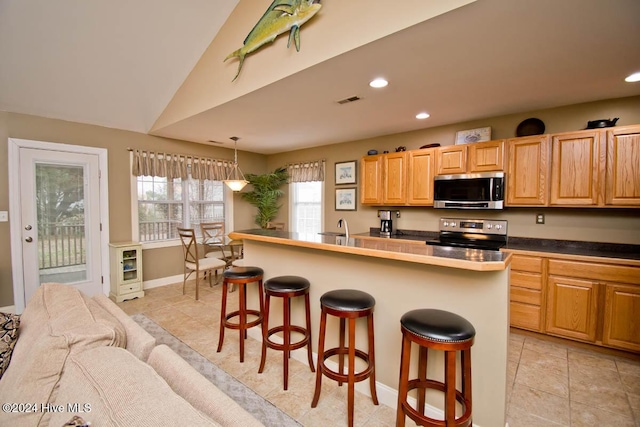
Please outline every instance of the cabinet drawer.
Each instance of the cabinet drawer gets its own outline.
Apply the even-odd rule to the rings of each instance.
[[[511,265],[511,269],[516,270],[529,272],[540,273],[542,272],[542,268],[543,260],[541,257],[537,257],[518,255],[513,255]]]
[[[510,274],[510,283],[512,287],[517,287],[533,289],[540,290],[542,289],[542,278],[541,274],[516,271],[512,270]]]
[[[142,283],[140,282],[134,282],[136,283],[132,283],[119,286],[119,294],[123,294],[140,291],[142,288]]]
[[[541,306],[541,291],[539,291],[528,289],[516,287],[511,287],[510,292],[510,300],[513,302],[519,302],[534,305]]]
[[[540,307],[516,302],[510,302],[510,326],[537,331],[541,331],[541,311]]]
[[[574,261],[556,260],[549,260],[549,275],[581,278],[599,281],[640,284],[640,268],[635,267]]]

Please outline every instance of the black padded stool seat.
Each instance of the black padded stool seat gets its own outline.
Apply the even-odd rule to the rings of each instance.
[[[396,427],[404,427],[406,415],[421,426],[443,427],[467,427],[472,425],[471,368],[471,350],[476,332],[472,324],[458,314],[436,309],[417,309],[405,313],[400,320],[403,339],[402,345]],[[427,379],[428,349],[445,351],[444,382]],[[444,420],[435,419],[425,415],[426,389],[436,390],[444,393]],[[409,380],[411,349],[412,343],[419,345],[417,378]],[[461,354],[460,360],[462,377],[461,391],[456,389],[456,354],[459,350]],[[417,389],[417,408],[412,407],[407,400],[408,392],[413,389]],[[456,417],[456,402],[461,409],[460,414]]]
[[[272,295],[278,293],[286,293],[303,291],[310,288],[310,282],[305,278],[297,276],[279,276],[267,280],[264,284],[265,291],[269,291]]]
[[[244,361],[244,342],[247,337],[247,329],[259,325],[263,322],[264,305],[263,300],[263,269],[255,266],[245,266],[243,267],[231,267],[223,272],[223,281],[219,341],[217,352],[221,352],[223,344],[225,327],[226,328],[239,330],[240,338],[240,363]],[[258,282],[259,300],[259,310],[249,309],[247,307],[246,285],[253,282]],[[239,309],[226,314],[226,310],[229,284],[238,286]],[[246,318],[249,314],[256,317],[250,321]],[[239,318],[236,323],[230,320],[235,317]]]
[[[374,330],[373,315],[375,304],[375,299],[367,293],[362,291],[349,289],[343,289],[326,292],[321,298],[321,317],[315,392],[311,405],[312,409],[317,406],[321,391],[322,375],[334,380],[341,386],[343,382],[347,382],[348,386],[347,396],[348,426],[353,427],[354,423],[354,387],[355,383],[369,378],[371,395],[374,404],[378,405],[375,380]],[[340,319],[339,343],[338,347],[325,350],[325,343],[327,315],[333,315]],[[368,353],[355,348],[355,323],[357,319],[363,317],[367,317],[368,337]],[[338,355],[338,371],[331,370],[326,366],[325,361],[334,355]],[[355,371],[355,358],[365,361],[366,367],[359,372]],[[349,345],[345,347],[345,338],[346,320],[350,321],[348,327]],[[345,356],[347,356],[347,373],[345,373]]]
[[[401,325],[410,332],[422,338],[433,341],[440,342],[462,342],[471,339],[475,336],[476,332],[472,324],[462,317],[453,313],[441,310],[433,309],[418,309],[405,313],[401,319]]]
[[[223,277],[227,278],[238,279],[244,279],[251,278],[264,275],[264,272],[262,268],[252,266],[242,267],[235,267],[235,266],[228,269],[223,272]]]
[[[309,365],[312,372],[315,372],[311,349],[311,335],[310,302],[309,297],[310,283],[307,279],[297,276],[278,276],[267,280],[264,284],[265,297],[264,306],[264,320],[262,326],[262,350],[260,366],[257,373],[262,373],[265,367],[267,348],[283,351],[283,363],[284,371],[283,382],[284,390],[288,390],[288,382],[289,360],[291,351],[302,348],[306,346]],[[291,299],[299,296],[304,296],[306,327],[291,325]],[[283,320],[282,325],[269,328],[270,297],[283,298]],[[283,343],[272,341],[271,336],[280,332],[283,336]],[[296,342],[291,342],[291,331],[302,335],[302,339]]]
[[[357,311],[370,309],[375,306],[375,299],[367,293],[358,290],[342,289],[327,292],[323,294],[320,300],[322,306],[336,310],[343,311]]]

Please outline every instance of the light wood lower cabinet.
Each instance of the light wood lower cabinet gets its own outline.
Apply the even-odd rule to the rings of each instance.
[[[538,257],[518,255],[513,255],[511,266],[510,281],[510,306],[511,326],[543,333],[543,304],[544,298],[543,289],[543,272],[545,267],[545,261],[542,257]]]
[[[547,299],[546,330],[548,334],[596,343],[596,336],[598,309],[598,293],[599,285],[590,281],[563,277],[549,276],[547,284]]]
[[[543,256],[512,254],[510,280],[510,325],[514,327],[607,347],[640,353],[640,267],[635,266],[584,261],[584,257],[578,260],[553,258],[553,254]]]
[[[630,350],[640,352],[640,287],[615,284],[605,284],[606,292],[603,332],[603,344],[607,346]]]

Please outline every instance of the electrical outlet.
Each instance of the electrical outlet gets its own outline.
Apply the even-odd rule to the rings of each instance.
[[[0,222],[7,222],[8,220],[8,212],[6,211],[0,211]]]
[[[541,213],[540,213],[536,215],[536,224],[545,224],[545,215]]]

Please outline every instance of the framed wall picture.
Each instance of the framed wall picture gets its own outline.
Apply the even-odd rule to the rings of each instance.
[[[491,127],[483,127],[485,128],[480,128],[461,131],[457,132],[456,135],[455,145],[459,145],[471,143],[491,140]]]
[[[344,184],[357,184],[357,175],[356,166],[357,162],[355,161],[339,162],[335,163],[335,184],[339,185]]]
[[[343,188],[335,190],[335,211],[353,211],[357,210],[356,188]]]

